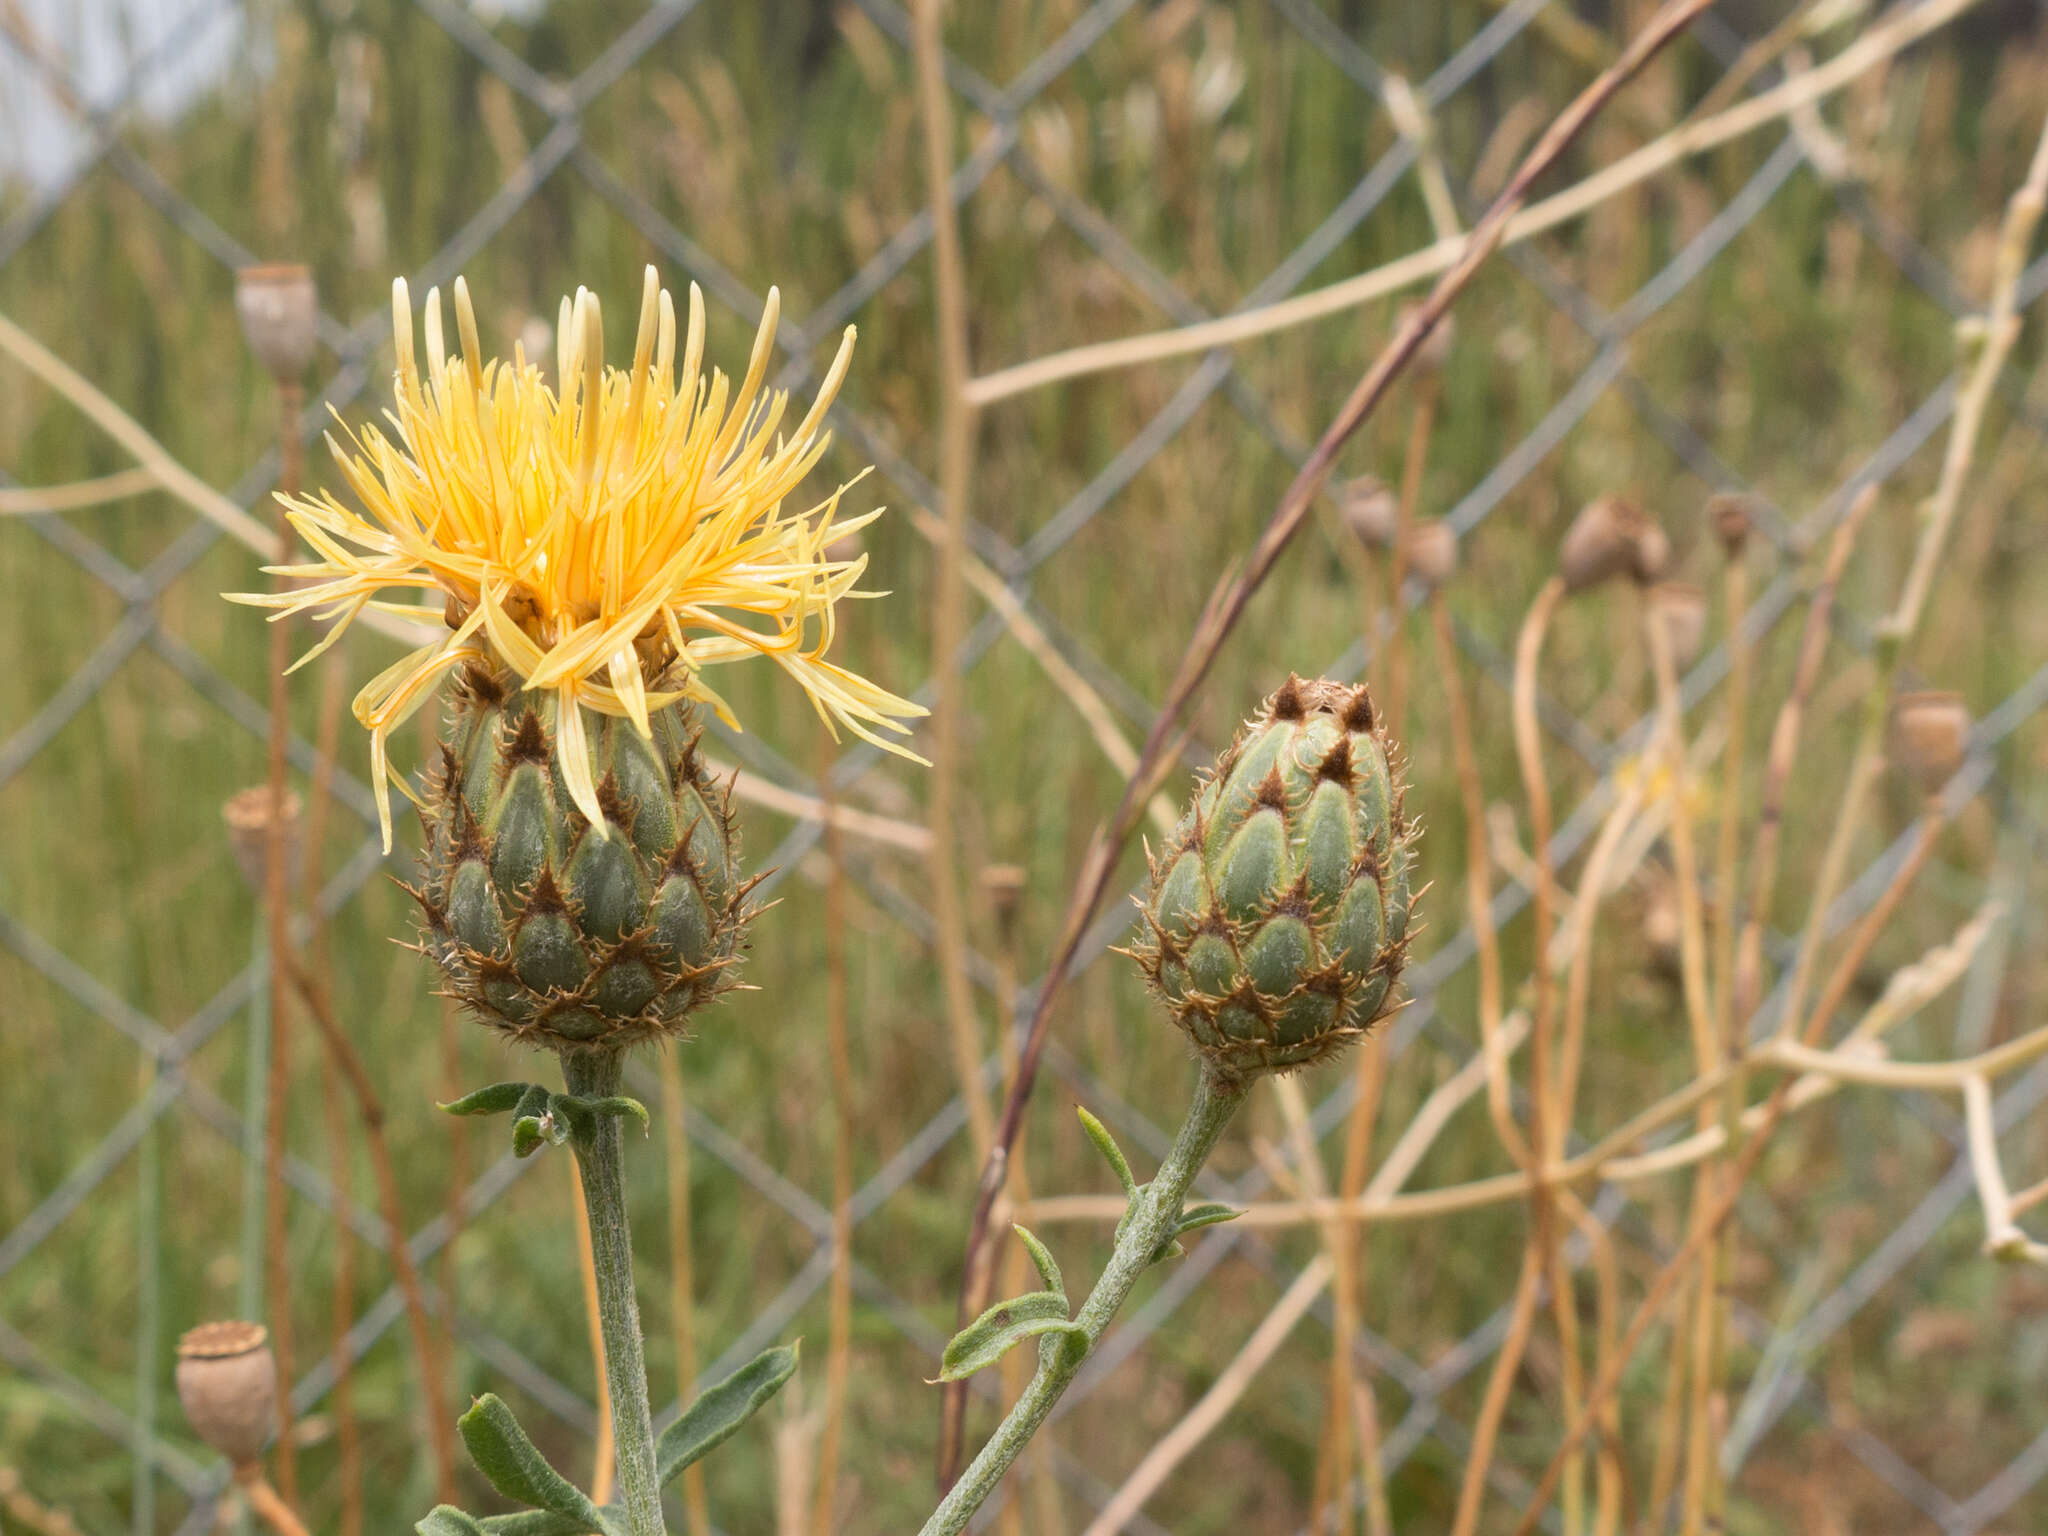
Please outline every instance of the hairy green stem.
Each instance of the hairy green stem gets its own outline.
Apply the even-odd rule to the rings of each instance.
[[[921,1536],[956,1536],[995,1488],[1048,1416],[1178,1220],[1188,1189],[1245,1096],[1248,1084],[1240,1080],[1220,1078],[1204,1069],[1186,1120],[1156,1178],[1143,1189],[1114,1249],[1110,1262],[1076,1317],[1086,1340],[1053,1334],[1041,1342],[1037,1372],[1007,1416],[923,1527]]]
[[[665,1536],[641,1331],[634,1284],[630,1234],[623,1182],[623,1125],[617,1116],[599,1115],[590,1141],[575,1140],[579,1172],[588,1210],[620,1495],[631,1536]],[[609,1098],[620,1092],[624,1057],[613,1051],[563,1056],[564,1077],[570,1094],[585,1098]]]

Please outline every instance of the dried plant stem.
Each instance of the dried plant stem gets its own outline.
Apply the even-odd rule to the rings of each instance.
[[[658,1049],[657,1064],[663,1104],[662,1125],[666,1182],[671,1338],[678,1395],[688,1397],[699,1374],[695,1320],[694,1248],[691,1217],[691,1164],[682,1058],[684,1041]],[[682,1485],[688,1536],[708,1536],[710,1526],[706,1488],[701,1466],[686,1468]],[[826,822],[828,839],[834,823]]]
[[[1924,4],[1892,13],[1824,64],[1719,114],[1681,125],[1566,190],[1528,207],[1507,223],[1501,243],[1514,244],[1561,225],[1681,161],[1760,128],[1834,92],[1970,9],[1979,0],[1928,0]],[[1461,241],[1441,238],[1433,244],[1366,273],[1265,306],[1197,324],[1074,348],[977,378],[969,386],[970,399],[979,407],[1074,377],[1209,351],[1308,323],[1395,293],[1455,267],[1460,257]],[[1602,78],[1642,63],[1625,54]]]
[[[1009,1152],[1034,1085],[1052,1014],[1084,937],[1113,880],[1122,850],[1136,827],[1138,809],[1167,769],[1182,717],[1243,613],[1316,503],[1343,446],[1374,411],[1442,316],[1493,254],[1515,212],[1525,203],[1533,185],[1632,76],[1704,11],[1709,0],[1667,0],[1611,67],[1599,76],[1552,122],[1465,241],[1459,255],[1366,371],[1302,466],[1240,567],[1218,585],[1193,633],[1114,813],[1092,841],[1074,886],[1055,951],[1045,971],[1013,1084],[982,1176],[967,1242],[962,1292],[970,1291],[984,1272],[991,1210],[1005,1185]],[[955,1389],[948,1397],[949,1412],[957,1416],[966,1398]]]
[[[1392,619],[1385,668],[1387,687],[1384,714],[1396,739],[1402,739],[1408,682],[1408,641],[1402,592],[1409,569],[1409,553],[1440,391],[1440,380],[1434,372],[1425,372],[1418,380],[1398,502],[1396,529],[1389,566],[1386,610]]]
[[[838,834],[828,825],[824,836],[827,865],[824,910],[827,1044],[832,1083],[833,1133],[832,1271],[828,1291],[828,1345],[810,1529],[816,1536],[828,1536],[835,1522],[847,1389],[851,1364],[853,1145],[856,1083],[849,1045],[846,933],[846,883]],[[818,779],[829,790],[829,773]]]
[[[447,1396],[442,1358],[435,1345],[419,1273],[406,1241],[403,1205],[385,1131],[385,1111],[352,1040],[341,1027],[327,998],[289,951],[281,959],[334,1064],[355,1099],[377,1187],[389,1241],[389,1257],[404,1300],[420,1381],[420,1391],[434,1460],[436,1493],[439,1502],[452,1502],[456,1498],[453,1417],[445,1411]]]
[[[283,810],[286,791],[291,623],[281,617],[270,629],[269,667],[270,679],[267,761],[268,807],[263,886],[266,944],[272,961],[266,969],[270,1031],[264,1153],[265,1193],[265,1264],[271,1344],[281,1381],[294,1381],[292,1290],[287,1244],[289,1211],[283,1172],[291,1079],[290,1007],[285,958],[290,952],[289,836]],[[297,422],[302,395],[297,383],[281,382],[277,388],[278,440],[282,464],[281,483],[288,491],[297,488],[299,453]],[[287,1504],[297,1503],[297,1466],[291,1393],[276,1394],[278,1419],[275,1463],[279,1493]],[[274,504],[273,558],[281,565],[291,564],[295,539],[282,504]]]
[[[158,488],[157,477],[147,469],[136,468],[56,486],[42,487],[0,488],[0,516],[53,514],[90,508],[148,493]]]
[[[1430,606],[1438,684],[1443,688],[1466,834],[1466,903],[1475,941],[1480,1025],[1489,1114],[1500,1142],[1519,1167],[1531,1168],[1530,1150],[1512,1116],[1506,1054],[1501,1044],[1503,989],[1498,937],[1492,919],[1491,864],[1487,841],[1485,807],[1469,711],[1447,599],[1440,590],[1431,595]]]
[[[235,1469],[235,1477],[250,1510],[279,1536],[309,1536],[307,1529],[295,1513],[290,1502],[266,1478],[260,1463],[250,1462]]]
[[[1245,1085],[1204,1072],[1199,1078],[1189,1113],[1158,1173],[1137,1195],[1108,1264],[1074,1319],[1084,1333],[1082,1340],[1052,1336],[1040,1352],[1038,1368],[1025,1392],[922,1528],[921,1536],[958,1536],[1041,1426],[1143,1274],[1178,1218],[1187,1190],[1246,1095]]]
[[[591,1351],[596,1393],[597,1425],[589,1493],[594,1503],[608,1503],[612,1495],[615,1454],[610,1395],[606,1369],[604,1327],[601,1313],[589,1209],[580,1179],[572,1168],[570,1180],[588,1339]]]
[[[623,1129],[617,1116],[599,1116],[592,1136],[575,1142],[577,1168],[587,1206],[602,1329],[601,1354],[608,1385],[619,1489],[629,1536],[664,1536],[655,1447],[633,1270],[623,1173]],[[563,1056],[564,1079],[570,1094],[596,1099],[618,1094],[624,1063],[619,1053],[605,1052]]]

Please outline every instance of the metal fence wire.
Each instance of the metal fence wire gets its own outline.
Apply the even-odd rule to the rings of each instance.
[[[1536,241],[1512,245],[1500,263],[1584,369],[1444,514],[1469,543],[1596,411],[1609,411],[1703,486],[1756,495],[1771,573],[1742,623],[1760,641],[1803,610],[1799,560],[1867,487],[1885,485],[1937,445],[1957,398],[1949,381],[1912,400],[1837,486],[1806,509],[1776,509],[1632,365],[1632,342],[1693,284],[1740,255],[1744,234],[1779,199],[1803,195],[1859,230],[1907,286],[1959,321],[1974,313],[1968,288],[1826,155],[1825,137],[1783,120],[1760,131],[1771,146],[1632,295],[1596,302]],[[1822,1363],[1887,1285],[1927,1261],[1975,1264],[1965,1124],[1948,1100],[1907,1095],[1894,1110],[1948,1149],[1949,1168],[1890,1227],[1858,1228],[1839,1252],[1786,1263],[1806,1289],[1784,1316],[1736,1315],[1756,1368],[1721,1442],[1733,1475],[1774,1437],[1798,1433],[1863,1470],[1884,1529],[2035,1530],[2047,1523],[2048,1418],[2033,1401],[2039,1431],[1972,1487],[1947,1486],[1885,1437]],[[663,267],[751,326],[764,297],[597,151],[590,126],[635,71],[717,43],[725,0],[656,2],[604,38],[577,38],[578,72],[557,73],[559,30],[518,25],[464,0],[416,0],[403,25],[435,29],[508,95],[529,147],[500,182],[441,223],[444,243],[407,275],[417,296],[518,232],[522,213],[544,196],[625,221]],[[98,1143],[55,1180],[8,1197],[17,1214],[0,1238],[0,1279],[87,1262],[80,1213],[150,1145],[155,1126],[207,1127],[240,1153],[261,1149],[256,1129],[190,1065],[264,990],[259,960],[182,1019],[155,1018],[74,957],[0,881],[0,946],[104,1029],[78,1038],[81,1053],[134,1047],[146,1082],[132,1102],[95,1108]],[[1249,1],[1235,13],[1346,82],[1356,114],[1385,114],[1397,131],[1307,235],[1236,299],[1245,311],[1297,294],[1387,201],[1437,172],[1431,120],[1474,92],[1499,103],[1503,83],[1593,29],[1554,0],[1503,3],[1413,83],[1358,42],[1357,8],[1308,0]],[[86,79],[6,0],[12,77],[69,115],[79,146],[61,172],[15,200],[0,228],[0,275],[36,258],[38,236],[75,202],[148,208],[149,242],[232,269],[281,253],[246,250],[150,154],[149,96],[230,26],[261,33],[271,9],[193,0],[113,82]],[[1140,729],[1152,719],[1145,691],[1119,677],[1108,636],[1061,619],[1041,595],[1199,412],[1226,409],[1288,466],[1305,458],[1299,423],[1319,422],[1348,380],[1329,381],[1324,399],[1280,399],[1240,354],[1219,349],[1193,359],[1163,405],[1062,503],[1037,508],[1019,541],[977,521],[970,546],[1064,663]],[[1052,89],[1130,34],[1188,6],[1103,0],[1070,7],[1048,46],[1003,82],[949,52],[944,74],[972,146],[953,168],[951,198],[970,222],[993,178],[1011,180],[1139,306],[1174,326],[1211,319],[1181,272],[1162,268],[1076,178],[1051,165],[1030,117]],[[111,597],[116,616],[59,686],[0,728],[0,789],[34,774],[41,755],[133,657],[152,654],[191,692],[189,702],[256,740],[267,731],[266,709],[165,619],[166,597],[217,551],[221,529],[197,518],[133,564],[75,520],[36,514],[0,528],[7,563],[61,558]],[[136,1529],[209,1530],[226,1499],[227,1469],[189,1455],[146,1399],[118,1402],[66,1335],[49,1336],[0,1314],[0,1353],[91,1457],[141,1466]],[[1382,1396],[1384,1469],[1395,1487],[1411,1464],[1456,1465],[1468,1450],[1477,1389],[1506,1329],[1507,1306],[1422,1354],[1368,1331],[1359,1350]],[[748,1324],[701,1372],[707,1382],[783,1336],[833,1272],[833,1211],[725,1124],[721,1104],[691,1103],[693,1147],[799,1232],[804,1258],[759,1295]],[[1149,1362],[1200,1285],[1230,1265],[1282,1289],[1302,1268],[1296,1249],[1228,1228],[1211,1235],[1103,1340],[1061,1416]],[[2048,705],[2048,658],[2040,658],[1978,723],[1962,784],[1996,830],[1997,869],[1944,868],[1945,898],[1964,910],[2024,877],[2035,830],[2026,793],[1995,771],[1999,745]],[[816,346],[881,305],[924,310],[932,219],[921,211],[882,232],[837,290],[779,324],[780,385],[814,386]],[[372,1250],[402,1239],[422,1267],[491,1213],[539,1164],[503,1156],[473,1174],[459,1204],[401,1235],[296,1155],[287,1164],[296,1221],[345,1224]],[[456,1298],[433,1287],[431,1303],[475,1379],[509,1385],[555,1419],[554,1432],[595,1433],[589,1386],[544,1369],[475,1291]],[[1438,991],[1470,971],[1475,945],[1446,904],[1384,1048],[1396,1062],[1421,1052],[1445,1076],[1474,1057],[1468,1022],[1437,1012]],[[904,1137],[853,1198],[854,1245],[940,1168],[957,1184],[975,1164],[957,1097]],[[1594,783],[1556,833],[1560,861],[1586,842],[1651,722],[1584,719],[1545,699],[1553,750],[1585,760]],[[304,431],[378,404],[389,315],[324,318],[332,371],[316,381]],[[840,403],[832,425],[881,478],[877,502],[941,510],[934,466],[917,462],[885,405]],[[934,1361],[945,1337],[932,1289],[906,1298],[899,1280],[856,1262],[855,1290],[864,1314]],[[864,0],[838,14],[787,9],[818,49],[911,49],[911,19],[892,0]],[[325,885],[324,908],[343,914],[382,868],[367,789],[345,754],[334,792],[362,841]],[[1166,1137],[1055,1036],[1051,1071],[1150,1155]],[[924,947],[932,913],[879,861],[850,857],[844,867],[866,902]],[[1075,1507],[1097,1512],[1127,1470],[1055,1435],[1056,1469]],[[1654,1261],[1675,1246],[1627,1189],[1607,1185],[1594,1203],[1599,1218]],[[1725,71],[1744,58],[1753,33],[1712,12],[1694,29],[1693,67]],[[750,736],[719,744],[771,785],[815,795],[822,781]],[[1832,919],[1839,928],[1869,907],[1908,851],[1903,835],[1847,885]],[[825,829],[811,812],[758,860],[773,885],[803,872]],[[306,1347],[291,1394],[301,1416],[319,1411],[336,1378],[331,1354]],[[361,1310],[348,1344],[361,1358],[402,1323],[396,1285]],[[1009,973],[990,956],[972,956],[971,978],[1006,1017],[1028,1016],[1033,980],[997,1000]],[[1483,689],[1505,684],[1510,664],[1484,632],[1462,623],[1457,638]],[[1995,1107],[2000,1128],[2018,1127],[2048,1090],[2048,1070],[2009,1081]],[[232,504],[261,514],[279,470],[267,454],[222,489]],[[988,605],[948,666],[976,669],[1008,628],[1004,611]],[[1316,1133],[1340,1129],[1353,1100],[1348,1073],[1314,1080]],[[829,765],[833,793],[853,795],[884,763],[856,748]],[[1716,647],[1685,678],[1688,708],[1714,696],[1727,662]],[[1777,1212],[1761,1198],[1740,1209],[1746,1242],[1777,1243]],[[1246,1202],[1272,1185],[1256,1166],[1239,1178],[1207,1177],[1215,1197]],[[2011,431],[2048,436],[2048,419],[2011,385]],[[1526,1467],[1505,1456],[1492,1472],[1505,1503],[1532,1491]],[[1126,930],[1123,910],[1103,914],[1082,957],[1091,963]],[[1868,653],[1874,616],[1844,609],[1840,641]],[[1528,890],[1510,878],[1496,892],[1496,923],[1521,911]],[[2023,314],[2048,290],[2047,257],[2023,276]],[[1452,216],[1470,220],[1485,199],[1445,180]],[[1360,641],[1325,670],[1359,676],[1369,659]],[[783,165],[774,176],[831,180],[827,168]],[[1785,77],[1773,61],[1743,87],[1754,93]],[[391,90],[431,90],[435,83],[393,70]],[[315,747],[294,737],[294,769],[311,771]],[[1329,1329],[1327,1299],[1305,1326]]]

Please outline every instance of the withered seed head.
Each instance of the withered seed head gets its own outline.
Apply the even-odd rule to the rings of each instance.
[[[1650,588],[1645,615],[1645,624],[1661,627],[1675,670],[1683,672],[1693,664],[1703,647],[1708,615],[1707,597],[1700,587],[1687,583],[1666,581]]]
[[[1892,706],[1889,735],[1891,758],[1925,795],[1937,794],[1961,766],[1965,758],[1972,721],[1969,710],[1958,693],[1947,691],[1917,691],[1900,694]]]
[[[1459,540],[1450,525],[1441,519],[1429,519],[1415,524],[1410,528],[1405,548],[1408,568],[1421,583],[1433,590],[1447,582],[1457,569]]]
[[[317,294],[311,269],[301,264],[275,263],[244,267],[237,272],[235,303],[246,341],[259,361],[278,383],[296,382],[310,365],[318,340],[319,312]]]
[[[1368,548],[1383,549],[1391,546],[1397,529],[1399,512],[1398,502],[1392,490],[1376,476],[1365,474],[1345,482],[1338,493],[1341,515],[1351,534]]]
[[[1708,519],[1730,560],[1740,557],[1755,519],[1751,497],[1738,493],[1720,493],[1710,498],[1707,508]]]
[[[253,892],[264,891],[275,801],[268,784],[259,784],[236,792],[223,804],[222,813],[235,863]],[[286,786],[282,796],[282,812],[286,883],[294,883],[300,866],[302,850],[302,802],[297,793]]]
[[[263,1325],[232,1320],[205,1323],[187,1332],[179,1341],[176,1385],[187,1420],[199,1438],[239,1468],[259,1457],[275,1429],[277,1416],[277,1370]]]
[[[1559,549],[1559,569],[1568,592],[1583,591],[1620,574],[1645,585],[1659,578],[1669,558],[1669,542],[1661,529],[1632,500],[1608,494],[1587,504],[1569,526]]]

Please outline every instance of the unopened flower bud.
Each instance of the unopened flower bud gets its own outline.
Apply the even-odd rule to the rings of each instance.
[[[1964,762],[1972,720],[1959,693],[1944,691],[1920,691],[1901,694],[1893,703],[1890,726],[1890,755],[1896,764],[1926,796],[1938,793]]]
[[[1152,987],[1212,1071],[1234,1078],[1302,1067],[1326,1059],[1389,1013],[1408,944],[1413,836],[1389,762],[1390,748],[1366,687],[1295,677],[1274,694],[1225,751],[1157,858],[1141,909],[1146,930],[1132,950]]]
[[[1661,529],[1634,502],[1610,494],[1591,501],[1571,523],[1560,546],[1559,568],[1568,592],[1587,590],[1621,574],[1642,585],[1658,579],[1669,559],[1669,542]]]
[[[222,811],[236,865],[252,890],[261,893],[266,887],[266,875],[275,801],[269,784],[260,784],[238,791],[225,802]],[[297,793],[288,787],[282,791],[282,829],[287,885],[294,882],[299,868],[302,849],[302,803]]]
[[[296,263],[272,263],[241,268],[237,273],[235,304],[247,344],[260,363],[280,383],[297,382],[311,362],[318,342],[319,307],[311,268]]]
[[[1707,599],[1702,589],[1692,584],[1679,582],[1660,582],[1649,590],[1645,623],[1660,626],[1674,668],[1682,672],[1691,666],[1701,651],[1705,637],[1708,613]]]
[[[1442,586],[1455,573],[1458,562],[1458,537],[1450,525],[1441,519],[1431,519],[1414,524],[1409,531],[1404,550],[1408,569],[1422,584],[1432,589]]]
[[[184,1334],[177,1347],[176,1386],[187,1420],[200,1439],[239,1468],[253,1462],[261,1455],[277,1424],[277,1368],[262,1324],[230,1319],[203,1324]]]
[[[1392,545],[1398,525],[1399,509],[1397,500],[1391,489],[1377,477],[1368,474],[1358,476],[1346,482],[1339,492],[1341,515],[1352,536],[1369,548],[1386,548]]]

